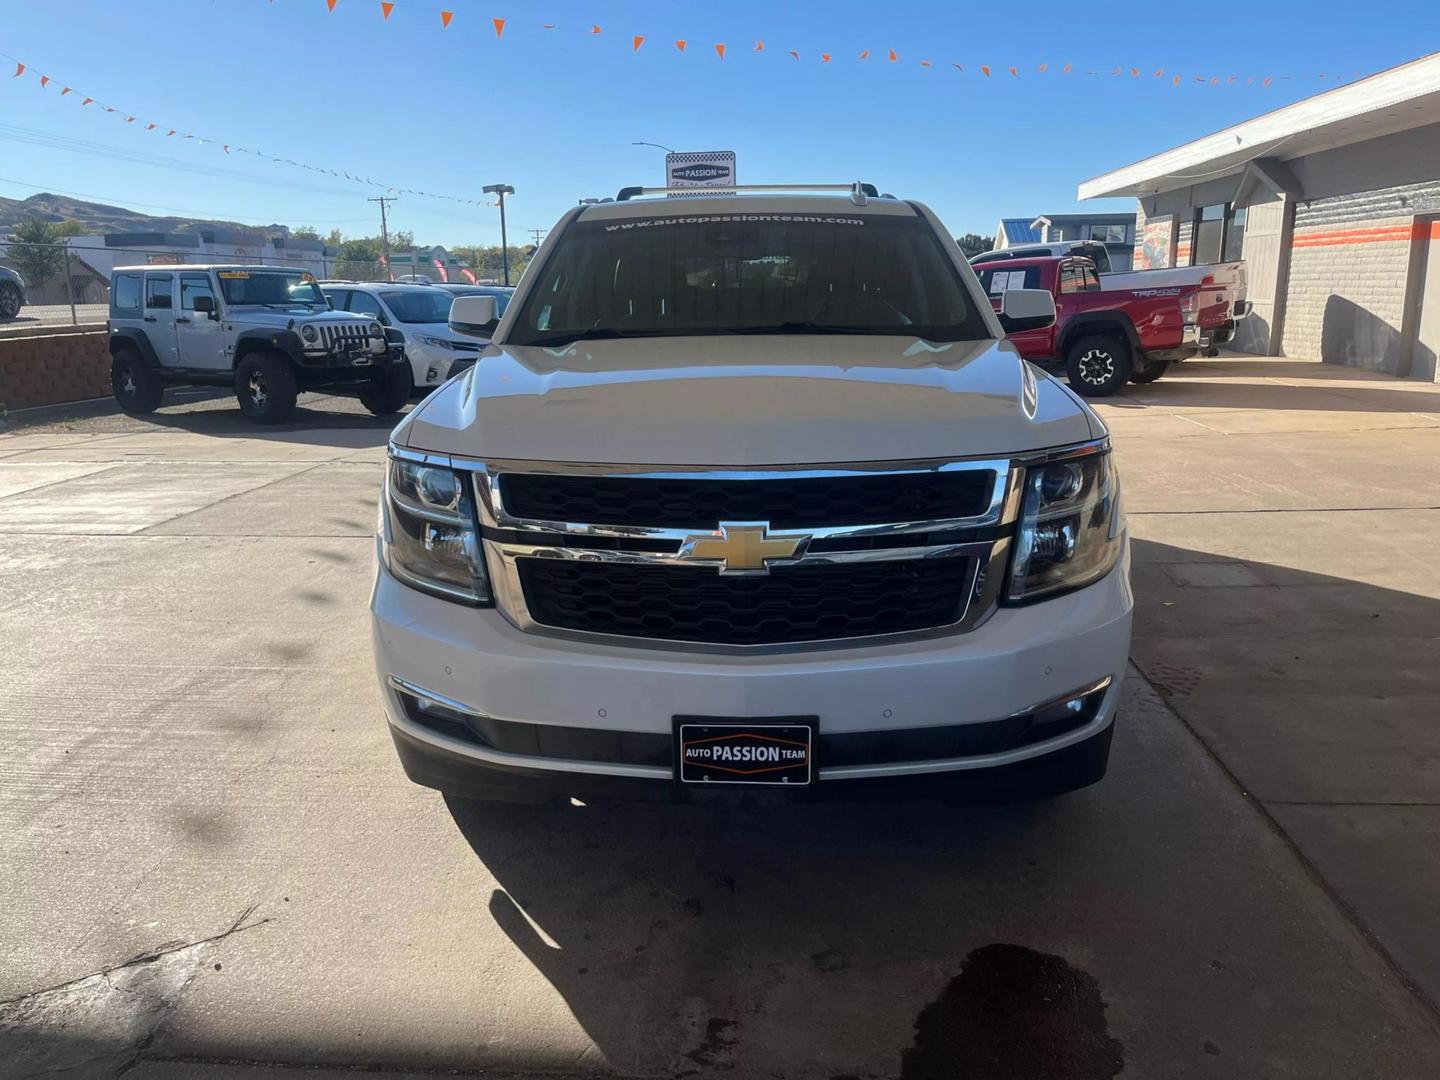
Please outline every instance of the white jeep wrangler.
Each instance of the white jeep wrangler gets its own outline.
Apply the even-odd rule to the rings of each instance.
[[[1131,634],[1127,536],[1107,429],[1083,401],[1018,355],[1004,335],[1054,321],[1050,293],[1010,289],[997,315],[953,239],[928,208],[854,184],[836,194],[724,193],[668,202],[629,188],[614,202],[573,208],[548,236],[499,322],[492,297],[458,297],[450,326],[491,340],[473,367],[437,390],[394,430],[384,490],[372,611],[375,655],[391,732],[409,777],[464,798],[631,796],[688,800],[735,792],[787,799],[884,794],[1003,798],[1072,789],[1103,777]]]
[[[192,265],[116,267],[111,278],[109,332],[113,390],[120,407],[130,414],[150,413],[161,404],[165,386],[179,383],[233,387],[243,414],[261,424],[281,423],[293,413],[300,390],[356,390],[363,405],[376,416],[396,413],[407,403],[410,382],[379,321],[335,312],[307,270],[270,266]]]

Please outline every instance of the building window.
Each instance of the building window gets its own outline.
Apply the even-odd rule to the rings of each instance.
[[[1228,221],[1223,249],[1223,262],[1230,262],[1239,261],[1242,257],[1244,233],[1246,218],[1246,208],[1240,207],[1232,210]]]
[[[1097,225],[1090,225],[1089,238],[1092,242],[1097,242],[1109,244],[1125,244],[1127,240],[1127,227],[1123,224]]]

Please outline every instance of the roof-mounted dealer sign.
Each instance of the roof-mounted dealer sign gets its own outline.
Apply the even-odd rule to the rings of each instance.
[[[732,151],[666,153],[666,184],[670,197],[683,197],[688,194],[704,194],[694,189],[730,188],[736,184],[736,154]]]

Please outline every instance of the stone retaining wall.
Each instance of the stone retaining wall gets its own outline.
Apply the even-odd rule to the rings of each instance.
[[[71,329],[19,335],[0,334],[0,412],[109,396],[111,392],[107,333],[103,327],[78,327]]]

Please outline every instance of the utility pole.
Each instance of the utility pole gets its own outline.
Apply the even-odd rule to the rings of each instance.
[[[527,231],[531,233],[533,245],[538,248],[542,241],[546,233],[546,229],[537,228],[533,228]]]
[[[510,283],[510,278],[508,258],[508,244],[506,232],[505,205],[505,194],[515,194],[514,187],[507,184],[494,184],[483,186],[483,193],[498,195],[502,235],[502,258],[503,280],[504,285],[508,287]]]
[[[367,199],[367,201],[378,202],[380,206],[382,241],[382,257],[385,267],[387,279],[393,280],[393,273],[391,269],[387,222],[386,217],[386,202],[398,201],[397,197],[380,196]]]

